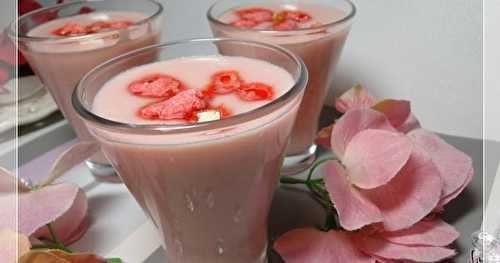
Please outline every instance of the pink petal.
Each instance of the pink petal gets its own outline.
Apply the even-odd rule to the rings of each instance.
[[[442,188],[442,183],[437,169],[427,154],[420,147],[415,146],[408,162],[398,174],[387,184],[378,188],[369,190],[362,190],[362,194],[378,207],[382,213],[384,218],[383,223],[384,228],[391,231],[407,228],[418,222],[430,213],[439,201]]]
[[[24,184],[16,178],[16,176],[9,171],[1,167],[0,168],[0,195],[6,193],[12,193],[15,191],[16,187],[16,183],[17,183],[18,191],[21,192],[26,192],[31,190]]]
[[[373,96],[365,89],[361,85],[357,85],[350,89],[338,98],[335,103],[335,106],[338,111],[343,113],[349,110],[364,108],[369,108],[375,105],[376,100],[374,96]]]
[[[384,114],[388,119],[392,126],[397,127],[401,126],[409,117],[411,113],[410,102],[405,100],[398,100],[388,99],[379,102],[371,108]]]
[[[449,144],[433,133],[423,129],[417,129],[409,133],[409,136],[426,151],[428,152],[439,171],[444,185],[443,190],[442,201],[438,206],[442,206],[456,197],[465,187],[472,178],[474,173],[473,170],[473,166],[471,158],[461,151]]]
[[[467,178],[463,185],[460,187],[455,191],[449,195],[442,198],[436,207],[435,211],[439,211],[443,209],[445,205],[458,196],[467,186],[472,180],[474,175],[474,169],[470,169],[468,174],[467,177]]]
[[[323,173],[326,187],[339,216],[340,224],[347,230],[353,230],[358,229],[366,225],[377,222],[381,222],[383,218],[379,209],[372,203],[351,186],[351,185],[347,180],[345,171],[337,161],[328,161],[323,166]]]
[[[439,219],[430,221],[424,220],[417,223],[408,229],[392,232],[386,232],[380,233],[381,237],[389,241],[389,242],[404,245],[413,245],[436,246],[447,246],[457,239],[460,235],[458,231],[452,226]]]
[[[398,260],[400,261],[389,259],[387,259],[379,257],[373,256],[376,260],[377,263],[407,263],[405,262],[409,263],[413,263],[414,262],[406,261],[402,261]]]
[[[80,163],[87,159],[93,155],[99,150],[99,146],[96,142],[92,141],[83,141],[77,143],[73,145],[59,156],[55,161],[49,172],[49,177],[44,180],[39,186],[44,186],[48,185],[52,183],[61,176],[68,171]]]
[[[56,219],[52,226],[58,237],[66,246],[80,239],[81,237],[86,231],[88,227],[87,210],[88,205],[86,197],[84,193],[80,188],[71,206],[64,214]],[[34,238],[35,237],[49,236],[49,232],[47,227],[42,227],[33,234]]]
[[[417,129],[421,127],[420,123],[416,117],[412,114],[410,114],[410,115],[405,121],[405,122],[398,127],[397,128],[400,132],[407,133],[413,130]]]
[[[343,162],[347,170],[347,173],[352,183],[357,186],[364,189],[370,189],[378,187],[388,183],[401,169],[409,159],[412,152],[413,144],[411,140],[403,134],[382,130],[368,129],[360,132],[352,138],[346,149]]]
[[[0,194],[0,229],[6,228],[7,229],[16,229],[16,215],[17,217],[16,208],[16,202],[17,200],[15,194],[11,193],[12,194],[2,194],[4,193]]]
[[[351,110],[347,112],[336,122],[332,132],[331,143],[332,149],[337,156],[341,158],[344,156],[345,149],[353,137],[362,130],[369,129],[381,129],[391,131],[395,131],[385,116],[381,113],[371,109],[359,109],[355,110]]]
[[[16,182],[17,180],[15,176],[13,175],[7,170],[1,167],[0,168],[0,194],[10,193],[15,192],[16,186]]]
[[[67,212],[74,209],[86,209],[86,199],[83,206],[82,193],[76,184],[63,183],[62,184],[50,185],[33,192],[23,193],[19,194],[19,231],[26,235],[30,235],[40,228],[54,221],[62,216]],[[81,223],[79,216],[73,219],[73,224],[77,226]],[[78,213],[74,212],[76,215],[80,215],[82,212],[78,210]],[[68,230],[74,230],[78,227]],[[76,205],[76,208],[72,207]]]
[[[21,235],[14,231],[10,229],[0,229],[0,262],[5,263],[13,263],[17,262],[18,255],[20,256],[26,253],[30,250],[31,246],[27,236]],[[20,251],[17,253],[16,252],[16,250]]]
[[[457,253],[454,250],[442,247],[426,246],[408,246],[390,243],[380,237],[364,236],[358,234],[353,238],[360,249],[364,251],[365,253],[383,258],[399,260],[410,260],[420,262],[437,262],[452,257]]]
[[[307,229],[295,229],[288,232],[281,236],[274,244],[274,248],[287,263],[344,263],[348,262],[365,263],[375,263],[375,260],[359,251],[353,244],[345,232],[336,231],[322,232],[309,228]]]

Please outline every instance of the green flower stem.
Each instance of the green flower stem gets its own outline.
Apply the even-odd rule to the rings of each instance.
[[[31,246],[31,249],[35,250],[48,249],[60,250],[69,253],[73,253],[73,251],[68,248],[64,246],[61,246],[57,244],[53,243],[45,243],[43,244],[35,244]]]
[[[54,230],[53,229],[52,225],[50,223],[46,225],[49,231],[51,238],[45,238],[44,241],[47,244],[40,245],[40,250],[41,248],[58,249],[64,251],[68,253],[73,253],[73,251],[69,248],[64,245],[57,237]],[[42,247],[45,245],[47,247]]]
[[[303,179],[296,178],[288,176],[284,176],[280,178],[280,182],[284,184],[305,184],[307,181]]]
[[[308,181],[312,179],[311,178],[316,169],[322,164],[328,161],[333,160],[338,160],[332,156],[330,156],[323,159],[317,160],[311,167],[311,169],[310,169],[306,180]]]
[[[323,231],[327,231],[332,229],[336,229],[340,228],[338,223],[338,219],[337,214],[330,199],[329,194],[325,187],[325,183],[323,178],[319,178],[311,179],[314,173],[320,165],[328,161],[335,160],[339,160],[331,156],[316,161],[311,167],[307,175],[306,179],[297,178],[286,176],[282,176],[279,181],[283,184],[302,184],[306,186],[311,193],[314,199],[324,208],[326,213],[325,218],[324,225],[317,227]]]
[[[53,229],[51,224],[47,224],[48,229],[50,234],[53,241],[58,244],[62,244],[55,234],[55,231]]]
[[[326,212],[326,215],[324,224],[322,228],[323,231],[327,231],[331,229],[335,229],[339,228],[336,219],[336,215],[333,210],[330,210]]]
[[[60,249],[56,246],[47,244],[35,244],[31,246],[31,249],[35,250],[42,249]]]

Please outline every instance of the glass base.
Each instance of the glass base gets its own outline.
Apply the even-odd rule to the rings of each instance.
[[[310,168],[316,159],[316,153],[318,149],[317,145],[313,144],[306,150],[302,153],[293,155],[286,156],[284,160],[283,165],[281,169],[281,175],[286,176],[295,175],[300,173]]]
[[[90,160],[86,160],[85,162],[90,171],[95,178],[99,181],[113,183],[122,183],[121,179],[117,174],[112,166],[108,164],[104,164],[95,162]]]

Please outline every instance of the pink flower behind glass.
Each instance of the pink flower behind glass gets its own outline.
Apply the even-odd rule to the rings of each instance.
[[[374,96],[372,95],[365,89],[360,85],[356,85],[345,93],[335,101],[335,106],[338,111],[343,113],[350,109],[369,108],[375,105],[376,100]]]

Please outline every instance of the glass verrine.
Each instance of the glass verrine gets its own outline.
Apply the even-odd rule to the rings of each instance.
[[[309,71],[309,80],[292,134],[290,144],[287,149],[287,156],[283,170],[283,174],[295,174],[307,168],[315,158],[316,146],[314,142],[317,132],[320,113],[328,90],[333,81],[333,74],[355,14],[355,6],[348,0],[220,0],[210,7],[207,13],[208,20],[214,35],[218,37],[232,37],[250,39],[280,45],[290,50],[302,58]],[[267,8],[275,12],[272,20],[277,19],[279,10],[304,11],[313,17],[317,17],[319,21],[305,28],[298,28],[287,30],[279,30],[259,27],[247,28],[236,27],[229,22],[236,18],[235,11],[248,7]]]
[[[158,43],[160,38],[161,28],[162,5],[152,0],[86,0],[82,1],[73,1],[68,3],[56,4],[30,12],[20,17],[10,25],[10,36],[18,41],[18,47],[30,65],[54,98],[59,108],[67,119],[80,140],[93,140],[82,122],[77,116],[71,104],[71,95],[77,83],[83,75],[97,65],[106,60],[134,49]],[[129,26],[117,28],[109,28],[88,34],[58,35],[54,33],[57,29],[71,24],[80,23],[90,28],[89,24],[103,21],[107,22],[120,21],[128,21]],[[112,168],[102,154],[98,153],[89,160],[87,164],[91,171],[97,178],[105,180],[113,180],[117,179]]]
[[[100,65],[84,76],[73,95],[73,105],[101,146],[102,150],[137,201],[158,229],[167,250],[167,262],[176,263],[218,262],[223,263],[245,262],[252,263],[266,262],[267,234],[267,218],[273,194],[277,184],[286,146],[307,80],[307,71],[301,60],[290,52],[279,47],[257,42],[231,39],[195,39],[157,45],[130,52]],[[214,56],[220,55],[263,60],[282,68],[293,77],[293,85],[283,95],[256,109],[219,120],[189,124],[139,124],[118,122],[96,114],[93,107],[96,95],[106,83],[125,68],[148,64],[142,57],[148,57],[155,53],[158,62],[180,58]],[[237,50],[252,50],[256,52],[237,53]],[[269,54],[266,58],[260,57],[264,53]]]

